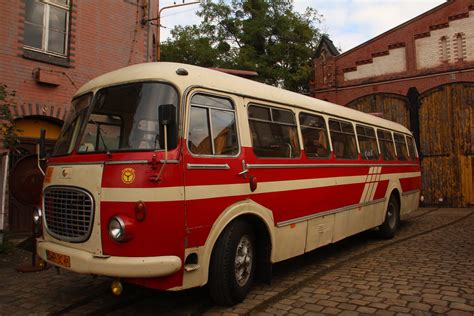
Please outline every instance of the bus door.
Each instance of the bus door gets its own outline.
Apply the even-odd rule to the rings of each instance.
[[[184,160],[185,178],[186,220],[188,236],[188,242],[187,247],[195,247],[203,245],[212,226],[215,221],[223,211],[233,204],[246,198],[250,192],[249,183],[245,166],[244,152],[241,143],[237,114],[237,108],[240,104],[237,97],[202,91],[193,91],[188,99],[187,111],[188,115]]]

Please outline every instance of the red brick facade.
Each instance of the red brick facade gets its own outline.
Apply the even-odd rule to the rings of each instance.
[[[392,93],[406,96],[410,87],[416,87],[420,93],[440,85],[451,82],[474,81],[474,60],[461,60],[451,63],[447,62],[435,67],[421,68],[417,66],[416,40],[433,36],[433,31],[449,27],[452,22],[466,20],[474,15],[474,3],[470,0],[451,0],[435,8],[338,56],[329,56],[324,70],[320,57],[314,61],[315,79],[311,84],[311,90],[314,97],[327,100],[338,104],[345,105],[360,97],[375,93]],[[345,74],[355,71],[362,65],[374,63],[374,58],[390,55],[390,52],[398,48],[405,48],[406,59],[406,70],[402,72],[392,73],[388,70],[384,73],[353,80],[345,80]],[[335,79],[324,84],[320,76],[324,72],[328,73]],[[464,49],[474,50],[474,40],[471,32],[470,45]],[[423,58],[436,58],[436,56],[426,56]]]
[[[17,113],[19,117],[37,115],[63,120],[72,96],[79,87],[89,80],[103,73],[129,65],[146,61],[147,39],[147,25],[142,25],[141,20],[147,17],[146,0],[88,1],[71,0],[71,6],[69,24],[69,38],[68,57],[65,61],[66,65],[62,66],[47,62],[42,62],[28,56],[29,52],[24,50],[24,39],[25,1],[13,1],[1,0],[0,19],[0,69],[1,77],[0,82],[7,85],[10,89],[15,90],[17,95],[15,100],[18,105]],[[155,32],[156,27],[150,29]]]

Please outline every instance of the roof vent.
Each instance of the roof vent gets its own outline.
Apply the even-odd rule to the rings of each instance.
[[[185,76],[188,75],[188,71],[186,69],[182,68],[178,68],[176,71],[177,74],[181,76]]]

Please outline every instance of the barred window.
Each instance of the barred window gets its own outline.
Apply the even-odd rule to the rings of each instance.
[[[330,156],[330,152],[327,128],[324,118],[321,116],[304,113],[300,113],[299,117],[300,121],[301,131],[303,139],[305,155],[309,158],[326,158]]]
[[[225,98],[202,94],[195,94],[191,100],[190,123],[188,139],[188,146],[190,151],[195,154],[206,155],[237,155],[239,150],[234,106],[230,100]]]
[[[67,55],[67,46],[70,4],[68,0],[26,0],[24,37],[24,44],[25,48],[46,53],[64,56]]]
[[[359,125],[357,125],[356,128],[359,145],[362,156],[362,159],[367,160],[375,160],[379,159],[380,154],[378,148],[376,136],[374,129],[370,127]]]
[[[400,134],[394,133],[394,137],[397,155],[397,158],[400,160],[404,161],[408,160],[408,154],[407,147],[404,135]]]
[[[395,151],[395,149],[391,132],[384,130],[377,130],[377,134],[383,159],[384,160],[388,161],[389,160],[396,160]]]
[[[300,148],[298,139],[296,121],[292,111],[263,106],[251,105],[248,110],[249,116],[249,123],[251,132],[253,149],[256,156],[261,157],[284,158],[296,158],[300,156]]]
[[[334,153],[336,158],[341,159],[357,159],[358,155],[354,130],[353,126],[351,123],[330,119],[329,122],[329,126],[332,144]]]

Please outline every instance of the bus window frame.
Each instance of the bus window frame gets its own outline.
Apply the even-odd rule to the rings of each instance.
[[[204,89],[196,89],[187,93],[185,108],[187,118],[183,134],[183,137],[187,151],[192,157],[199,158],[239,158],[242,152],[241,136],[240,132],[239,119],[237,107],[238,103],[234,94],[218,93]],[[192,97],[197,94],[202,94],[207,95],[213,97],[225,99],[229,100],[233,107],[232,111],[221,108],[216,108],[198,104],[194,105],[197,107],[207,109],[213,109],[226,111],[235,113],[234,114],[236,131],[238,150],[235,155],[227,155],[205,154],[197,154],[191,151],[189,147],[189,137],[191,118]],[[212,122],[208,122],[210,123],[210,131],[212,135]],[[214,141],[211,136],[211,142],[212,142]],[[212,143],[211,143],[211,148],[213,147]]]
[[[381,156],[381,160],[383,161],[390,162],[394,162],[399,161],[396,149],[393,133],[393,130],[382,128],[377,127],[376,131],[376,135],[379,143]],[[387,132],[390,133],[392,146],[394,155],[393,159],[387,159],[382,151],[382,148],[380,138],[378,134],[379,131],[383,132]],[[381,140],[386,141],[388,141],[389,140],[383,139]]]
[[[303,144],[303,148],[300,148],[303,152],[305,158],[311,160],[327,160],[331,159],[331,154],[333,150],[332,145],[327,117],[322,114],[323,113],[304,111],[298,111],[296,116],[297,120],[298,128],[299,126],[298,131],[300,135],[301,139],[300,140],[300,144]],[[306,147],[304,146],[304,138],[302,129],[303,125],[302,126],[300,117],[303,113],[303,115],[308,115],[320,117],[323,119],[325,126],[325,130],[327,143],[328,147],[327,149],[329,152],[327,156],[315,157],[308,156],[306,152]],[[316,129],[318,128],[314,128],[312,129]],[[308,127],[311,128],[313,127]]]
[[[248,123],[250,140],[253,154],[258,159],[267,159],[286,160],[288,159],[293,160],[302,159],[302,152],[300,128],[297,112],[298,107],[289,105],[283,106],[271,104],[268,104],[256,101],[251,101],[246,104],[247,112],[247,119]],[[277,124],[285,126],[296,127],[296,134],[298,142],[298,156],[292,157],[270,157],[260,156],[255,153],[253,141],[252,136],[252,131],[250,125],[251,120],[264,123]],[[289,123],[285,123],[276,121],[273,121],[272,109],[286,111],[292,113],[294,120],[294,125]],[[252,106],[265,108],[269,109],[270,115],[272,121],[269,121],[261,119],[250,118],[249,111]]]
[[[355,126],[355,130],[357,142],[359,149],[359,154],[361,158],[361,160],[369,162],[372,161],[380,161],[381,159],[381,154],[380,145],[377,136],[376,127],[368,125],[365,125],[360,123],[356,123]],[[363,154],[360,148],[359,137],[357,130],[357,127],[359,126],[365,129],[368,128],[373,130],[374,132],[375,137],[374,137],[377,147],[378,153],[378,157],[375,159],[365,159]],[[369,137],[365,135],[363,135],[366,137]]]
[[[330,140],[333,155],[332,156],[333,159],[336,160],[352,161],[356,161],[360,160],[360,150],[357,138],[357,135],[355,127],[355,121],[347,121],[347,119],[345,119],[338,117],[333,116],[329,116],[327,121]],[[349,124],[352,126],[353,134],[355,141],[356,153],[356,157],[354,158],[340,158],[336,157],[336,155],[332,140],[331,129],[330,124],[329,124],[331,120],[338,122],[341,129],[341,131],[337,131],[337,133],[341,133],[343,134],[350,135],[349,133],[345,132],[343,132],[340,123],[344,123]]]

